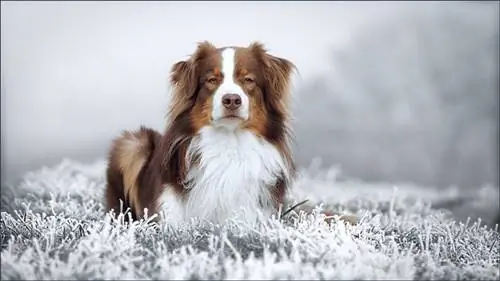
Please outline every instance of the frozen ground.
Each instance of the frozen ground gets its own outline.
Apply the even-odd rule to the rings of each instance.
[[[405,184],[373,184],[356,181],[342,181],[336,178],[335,170],[320,173],[311,168],[302,172],[302,178],[297,182],[290,200],[297,201],[307,198],[316,203],[325,202],[321,207],[345,213],[354,213],[363,218],[356,227],[346,227],[341,223],[325,224],[319,215],[292,214],[282,221],[272,220],[266,225],[252,228],[236,223],[224,226],[214,226],[197,222],[175,229],[143,222],[127,225],[119,220],[110,225],[110,217],[104,214],[102,202],[105,162],[101,161],[87,165],[64,160],[59,165],[27,174],[22,183],[14,187],[2,187],[1,226],[1,280],[25,279],[164,279],[309,279],[426,279],[472,279],[493,280],[499,278],[500,233],[484,224],[494,222],[493,214],[498,213],[498,188],[485,186],[466,194],[457,189],[437,190]],[[461,223],[468,215],[473,220]],[[483,217],[483,222],[477,220],[478,215]]]

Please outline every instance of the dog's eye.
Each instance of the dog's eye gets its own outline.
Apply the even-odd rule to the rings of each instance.
[[[244,80],[246,83],[253,83],[254,81],[254,79],[250,77],[245,77]]]
[[[217,83],[217,79],[214,77],[212,77],[208,79],[207,82],[212,84],[216,84]]]

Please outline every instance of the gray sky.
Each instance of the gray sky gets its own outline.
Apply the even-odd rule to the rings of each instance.
[[[425,4],[389,2],[264,2],[137,2],[1,2],[1,17],[2,121],[2,158],[3,180],[9,180],[43,164],[52,165],[64,157],[87,161],[104,156],[111,139],[122,129],[133,129],[142,124],[159,129],[163,129],[165,108],[168,91],[167,79],[170,66],[178,60],[186,58],[194,49],[197,41],[208,40],[218,45],[245,45],[254,40],[262,41],[273,53],[294,61],[302,75],[295,84],[328,70],[324,61],[332,47],[345,45],[354,30],[397,11],[404,6],[414,9]]]

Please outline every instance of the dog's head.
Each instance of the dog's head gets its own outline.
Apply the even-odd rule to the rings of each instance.
[[[189,126],[193,134],[205,126],[221,127],[233,130],[246,129],[271,141],[279,141],[288,118],[289,87],[291,76],[295,67],[293,63],[286,59],[270,55],[261,43],[255,42],[246,47],[226,47],[218,48],[207,41],[200,43],[189,59],[175,63],[171,70],[171,82],[174,90],[169,112],[170,122],[181,122]]]

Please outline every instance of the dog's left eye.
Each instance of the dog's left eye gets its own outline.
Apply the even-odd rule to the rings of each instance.
[[[217,83],[217,79],[214,77],[212,77],[208,79],[208,82],[212,84],[213,84]]]
[[[254,81],[254,79],[250,77],[245,77],[244,80],[246,83],[253,83]]]

